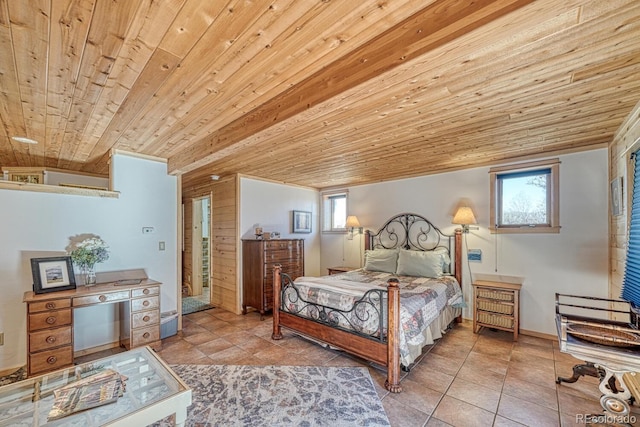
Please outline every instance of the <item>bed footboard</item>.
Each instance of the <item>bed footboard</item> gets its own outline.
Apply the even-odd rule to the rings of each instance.
[[[402,389],[400,383],[400,357],[398,336],[400,321],[400,305],[398,279],[389,279],[387,290],[376,290],[367,292],[363,298],[356,302],[349,312],[354,312],[356,316],[371,316],[373,312],[378,318],[378,329],[373,332],[357,332],[358,326],[351,323],[346,316],[347,311],[333,309],[319,304],[308,303],[306,307],[313,313],[311,318],[302,316],[299,312],[291,312],[283,306],[283,295],[288,291],[298,292],[290,278],[281,272],[281,266],[277,265],[274,269],[274,298],[272,339],[278,340],[283,338],[281,330],[282,326],[331,345],[368,360],[387,366],[387,378],[384,385],[390,392],[399,393]],[[347,322],[355,331],[339,326],[340,321]],[[383,303],[383,293],[387,293],[387,304],[385,313]]]

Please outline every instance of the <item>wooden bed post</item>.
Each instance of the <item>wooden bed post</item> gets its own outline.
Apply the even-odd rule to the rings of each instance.
[[[400,310],[400,291],[398,279],[393,278],[388,280],[388,322],[387,337],[388,341],[387,346],[387,378],[385,382],[385,388],[393,393],[399,393],[403,390],[400,384],[400,365],[399,344]]]
[[[273,287],[273,326],[272,339],[279,340],[283,338],[281,331],[280,322],[280,317],[281,295],[281,265],[277,263],[274,267],[273,278],[274,276]]]
[[[455,231],[455,267],[455,271],[454,275],[459,284],[462,290],[463,285],[462,278],[463,280],[462,267],[462,229],[458,228]],[[462,322],[462,314],[455,318],[457,324]]]

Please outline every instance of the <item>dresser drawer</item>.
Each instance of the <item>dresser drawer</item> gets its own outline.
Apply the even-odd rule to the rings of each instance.
[[[81,297],[77,297],[73,299],[73,303],[74,307],[92,305],[109,302],[115,302],[119,301],[128,300],[130,296],[129,291],[119,291],[115,292],[106,292],[98,295],[94,295]]]
[[[132,298],[135,298],[147,296],[159,295],[159,287],[157,286],[152,286],[154,287],[149,287],[133,289],[132,292]]]
[[[53,350],[51,350],[29,355],[29,375],[35,375],[39,373],[58,369],[69,366],[73,364],[73,355],[72,346],[70,345]]]
[[[131,309],[133,312],[145,310],[149,310],[159,308],[159,296],[151,296],[153,297],[142,298],[131,300]]]
[[[64,299],[60,299],[45,301],[29,303],[28,306],[28,312],[31,313],[67,308],[71,307],[71,300],[68,298]]]
[[[281,272],[286,274],[290,276],[293,281],[298,277],[302,275],[303,267],[301,260],[296,260],[291,262],[275,263],[269,263],[265,264],[264,269],[264,278],[268,281],[273,281],[273,277],[274,267],[277,263],[281,265]]]
[[[31,314],[29,314],[29,332],[47,328],[50,328],[67,325],[71,325],[72,312],[70,308],[60,310]]]
[[[270,241],[265,241],[264,245],[264,249],[271,251],[284,250],[288,251],[289,250],[298,250],[302,247],[301,241],[297,240],[298,241],[284,240],[268,240]]]
[[[70,345],[72,342],[72,329],[70,325],[69,326],[48,330],[44,330],[36,332],[31,332],[28,337],[29,341],[29,349],[30,353],[46,350],[65,345]]]
[[[297,249],[293,249],[289,250],[277,250],[266,252],[264,256],[266,262],[283,262],[297,260],[300,256],[301,251]]]
[[[136,329],[132,331],[131,344],[132,348],[144,345],[160,340],[160,329],[159,324],[155,326],[148,327],[146,328]]]
[[[160,320],[160,314],[159,310],[151,310],[149,311],[145,311],[134,313],[132,315],[132,328],[147,327],[153,325],[158,325]]]

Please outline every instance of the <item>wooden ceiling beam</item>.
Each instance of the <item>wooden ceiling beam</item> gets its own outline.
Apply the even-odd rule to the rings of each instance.
[[[169,159],[168,166],[170,173],[186,173],[220,158],[221,151],[225,156],[233,153],[232,147],[248,137],[345,91],[461,36],[481,26],[532,2],[532,0],[482,0],[469,4],[455,0],[439,0],[347,55],[334,62],[325,68],[249,113],[215,132],[210,136],[200,140]]]

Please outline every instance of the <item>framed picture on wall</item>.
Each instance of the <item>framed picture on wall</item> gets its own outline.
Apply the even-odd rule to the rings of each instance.
[[[31,266],[33,278],[33,291],[37,294],[59,291],[63,290],[76,289],[76,284],[71,257],[65,256],[63,257],[31,258]]]
[[[294,210],[292,217],[292,233],[311,233],[312,229],[311,224],[311,212]]]
[[[623,203],[622,202],[622,177],[617,177],[612,180],[610,184],[611,196],[611,212],[613,216],[618,216],[622,214]]]

